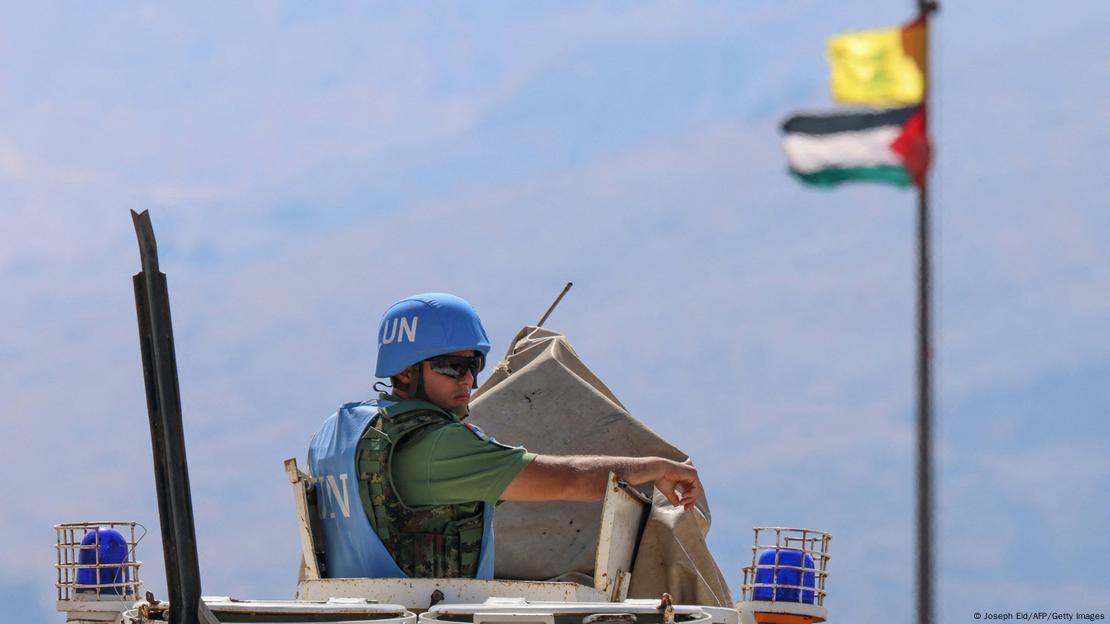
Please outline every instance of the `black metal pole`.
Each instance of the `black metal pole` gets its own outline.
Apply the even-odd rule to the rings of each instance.
[[[918,335],[917,345],[918,357],[917,367],[918,371],[917,388],[918,399],[917,420],[918,451],[917,456],[917,584],[918,624],[933,624],[933,589],[932,585],[933,567],[932,544],[932,480],[931,441],[932,391],[930,312],[930,252],[928,196],[927,186],[921,186],[918,196]]]
[[[917,611],[919,624],[932,624],[934,620],[933,599],[933,493],[932,470],[932,363],[931,322],[931,269],[928,173],[927,168],[918,189],[917,216],[918,275],[917,346],[917,463],[916,467],[917,511]],[[926,108],[926,121],[929,117],[928,96],[930,89],[928,16],[938,8],[936,3],[929,0],[916,0],[919,13],[926,21],[925,51],[923,72],[925,84],[922,103]],[[928,140],[928,130],[926,126],[926,140]]]
[[[193,513],[181,415],[180,398],[166,276],[159,270],[156,244],[148,212],[137,214],[132,210],[143,270],[133,277],[152,445],[153,459],[169,599],[169,621],[178,624],[198,624],[206,611],[201,601],[201,589]]]

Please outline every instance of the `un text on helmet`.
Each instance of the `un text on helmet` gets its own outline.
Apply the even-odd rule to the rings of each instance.
[[[382,344],[390,344],[394,342],[401,343],[406,341],[411,342],[415,342],[416,337],[417,325],[419,318],[417,315],[412,317],[397,317],[386,321],[383,327]]]

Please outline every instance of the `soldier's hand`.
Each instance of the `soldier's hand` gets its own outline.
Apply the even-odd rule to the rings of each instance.
[[[655,486],[674,506],[682,506],[686,512],[692,510],[702,488],[697,471],[692,465],[662,459],[659,467],[661,474],[654,479]]]

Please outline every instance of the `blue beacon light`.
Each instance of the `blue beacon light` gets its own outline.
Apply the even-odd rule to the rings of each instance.
[[[773,600],[814,604],[814,591],[799,591],[798,586],[809,588],[815,587],[814,572],[803,572],[802,568],[811,569],[815,568],[813,558],[808,554],[798,550],[782,548],[771,548],[760,552],[755,577],[754,600],[768,601]],[[774,585],[777,587],[759,586],[760,584]],[[776,569],[776,554],[778,568]],[[794,587],[780,587],[785,585]]]
[[[123,536],[116,530],[108,527],[100,527],[85,534],[81,542],[78,557],[78,566],[76,582],[79,592],[97,592],[121,595],[125,593],[126,584],[129,580],[129,572],[126,564],[128,559],[128,545]]]

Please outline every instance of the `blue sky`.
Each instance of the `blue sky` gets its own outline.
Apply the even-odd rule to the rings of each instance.
[[[444,290],[467,296],[483,315],[498,352],[526,322],[534,322],[567,279],[577,284],[551,320],[637,417],[693,456],[705,479],[714,515],[710,541],[735,594],[753,525],[809,526],[834,533],[829,609],[836,621],[907,620],[913,612],[913,194],[861,186],[822,193],[801,187],[786,175],[776,124],[791,110],[831,108],[822,46],[830,34],[906,20],[912,2],[566,3],[407,4],[5,5],[0,25],[0,188],[0,446],[20,486],[4,488],[0,525],[12,539],[0,564],[0,603],[26,621],[61,621],[52,610],[52,523],[107,517],[139,520],[153,530],[141,547],[149,588],[164,594],[130,276],[139,267],[128,208],[151,210],[170,283],[205,592],[280,599],[294,594],[297,545],[282,458],[301,455],[313,430],[339,403],[368,396],[375,324],[386,304],[413,291]],[[1075,1],[1052,7],[1030,2],[950,3],[935,20],[935,241],[937,337],[938,608],[943,621],[962,621],[983,610],[1106,610],[1110,474],[1110,333],[1110,215],[1102,186],[1110,147],[1108,5]]]

